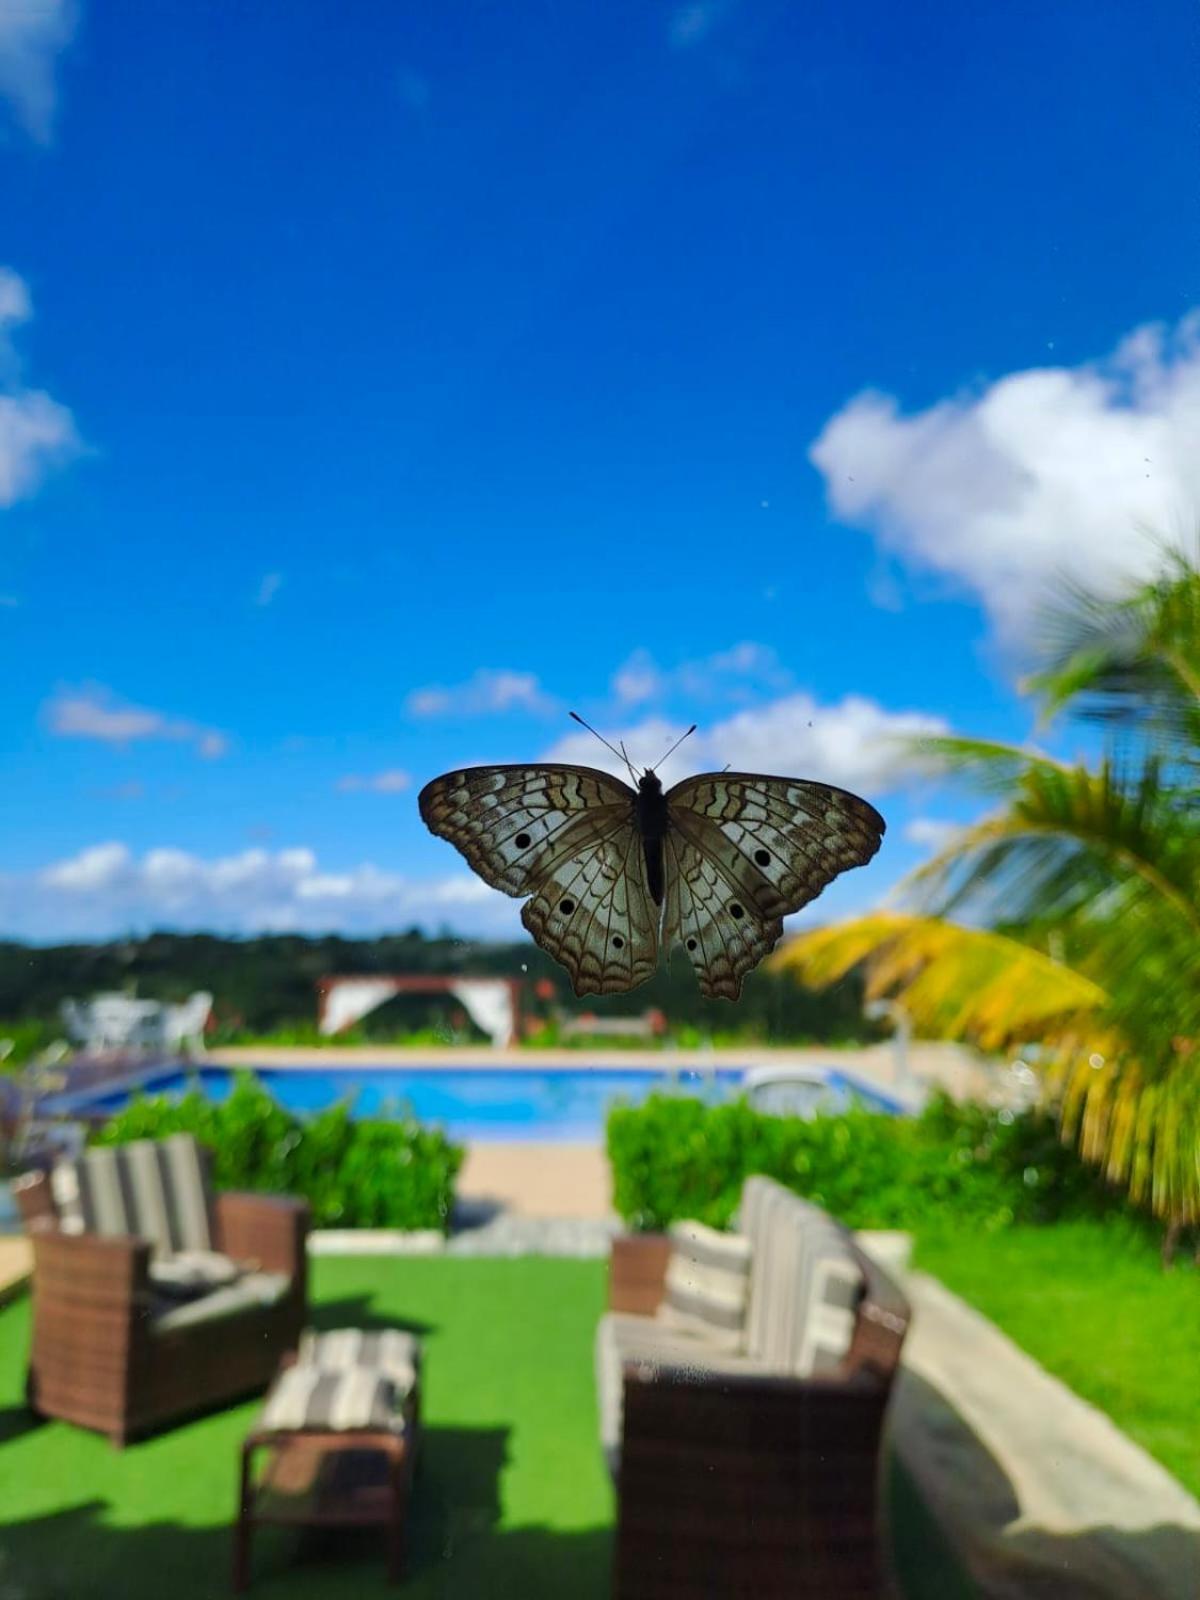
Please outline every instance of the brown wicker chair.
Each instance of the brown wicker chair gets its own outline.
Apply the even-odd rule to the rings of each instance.
[[[34,1250],[32,1338],[27,1393],[33,1410],[105,1433],[119,1446],[170,1421],[266,1387],[286,1352],[296,1347],[306,1316],[308,1206],[294,1198],[212,1191],[207,1182],[207,1163],[201,1156],[208,1241],[213,1251],[232,1259],[243,1270],[237,1286],[182,1301],[165,1296],[155,1284],[152,1263],[161,1253],[151,1239],[113,1231],[68,1231],[49,1173],[30,1173],[13,1184]]]
[[[881,1436],[890,1390],[909,1320],[908,1302],[891,1280],[839,1229],[846,1250],[862,1274],[849,1347],[833,1370],[802,1377],[750,1357],[705,1357],[700,1341],[673,1339],[652,1316],[662,1297],[671,1241],[661,1236],[628,1236],[614,1241],[610,1272],[609,1310],[626,1315],[607,1318],[636,1350],[642,1323],[646,1342],[642,1356],[613,1363],[613,1341],[597,1343],[603,1408],[605,1385],[622,1385],[619,1444],[609,1455],[619,1493],[613,1593],[620,1600],[692,1600],[696,1597],[751,1597],[755,1600],[873,1600],[884,1591],[879,1515]],[[749,1180],[777,1206],[788,1192],[762,1178]],[[788,1251],[775,1247],[767,1255],[766,1270],[779,1271]]]

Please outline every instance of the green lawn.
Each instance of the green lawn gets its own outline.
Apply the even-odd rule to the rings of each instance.
[[[598,1449],[591,1351],[604,1293],[604,1263],[538,1259],[423,1259],[319,1258],[315,1264],[314,1320],[328,1327],[393,1321],[419,1330],[426,1341],[425,1451],[411,1517],[410,1577],[400,1592],[417,1600],[599,1600],[609,1594],[613,1497]],[[28,1330],[28,1301],[0,1310],[0,1600],[212,1600],[226,1593],[238,1443],[258,1409],[254,1401],[176,1428],[121,1452],[81,1429],[32,1420],[21,1401]],[[295,1563],[293,1536],[270,1530],[257,1539],[253,1594],[280,1600],[382,1600],[388,1593],[374,1542],[353,1560]],[[892,1485],[898,1548],[909,1600],[970,1600],[949,1557],[907,1481]]]
[[[998,1233],[963,1232],[921,1236],[914,1263],[933,1274],[1003,1329],[1014,1341],[1082,1397],[1092,1402],[1194,1493],[1200,1493],[1200,1272],[1184,1256],[1171,1272],[1164,1272],[1146,1236],[1082,1221],[1045,1227],[1017,1227]]]
[[[413,1597],[599,1597],[608,1595],[612,1497],[597,1445],[590,1350],[603,1296],[603,1264],[560,1260],[324,1259],[315,1262],[316,1320],[329,1327],[392,1321],[418,1329],[427,1341],[425,1452],[412,1515],[411,1577],[402,1592]],[[119,1454],[103,1439],[59,1423],[32,1426],[20,1402],[29,1305],[19,1302],[0,1314],[0,1596],[32,1600],[206,1600],[226,1593],[238,1444],[258,1409],[250,1402],[177,1428]],[[362,1560],[293,1564],[291,1535],[270,1530],[256,1540],[255,1595],[364,1600],[388,1594],[374,1543],[366,1543]]]

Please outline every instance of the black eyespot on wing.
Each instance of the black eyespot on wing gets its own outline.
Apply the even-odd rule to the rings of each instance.
[[[732,902],[729,908],[731,916],[736,920],[744,916],[744,909],[738,902]]]
[[[531,844],[531,835],[525,831],[517,835],[514,842],[518,849],[525,849]]]
[[[575,902],[569,898],[565,898],[560,901],[559,908],[560,912],[564,915],[569,915],[575,910]]]
[[[689,938],[686,943],[687,949],[691,952],[695,951],[697,947],[697,942],[695,938]]]
[[[614,948],[619,949],[623,948],[624,944],[624,940],[622,936],[618,935],[613,935],[612,942]]]
[[[754,858],[756,863],[761,867],[767,867],[770,862],[770,854],[766,849],[760,848],[755,851]]]

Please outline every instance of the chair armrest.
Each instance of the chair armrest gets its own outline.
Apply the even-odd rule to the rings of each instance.
[[[34,1255],[34,1297],[44,1303],[52,1300],[75,1305],[81,1310],[147,1307],[151,1298],[148,1270],[151,1248],[149,1241],[131,1236],[103,1236],[95,1234],[72,1234],[37,1226],[30,1233]]]
[[[48,1174],[43,1171],[29,1171],[13,1180],[10,1187],[26,1230],[31,1232],[35,1228],[58,1228],[58,1215]]]
[[[670,1238],[664,1234],[623,1234],[614,1238],[611,1245],[608,1297],[608,1308],[614,1311],[650,1315],[656,1311],[663,1297],[665,1276],[670,1254]]]
[[[216,1243],[219,1249],[235,1260],[256,1262],[263,1270],[285,1273],[293,1279],[303,1277],[306,1261],[306,1244],[310,1215],[308,1204],[296,1197],[226,1191],[217,1194],[215,1201]]]
[[[852,1341],[844,1362],[844,1371],[872,1371],[889,1384],[894,1375],[912,1316],[911,1306],[903,1291],[879,1265],[853,1243],[852,1249],[863,1272],[864,1284],[863,1300],[858,1310]]]

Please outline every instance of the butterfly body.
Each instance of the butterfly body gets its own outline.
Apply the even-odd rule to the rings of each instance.
[[[664,898],[664,860],[663,843],[669,827],[669,811],[660,780],[652,770],[647,770],[639,781],[635,802],[636,823],[642,840],[647,886],[651,897],[656,905],[661,906]]]
[[[684,945],[706,995],[737,999],[743,978],[782,937],[784,917],[809,902],[840,872],[870,860],[883,837],[884,821],[869,803],[841,789],[801,780],[742,773],[711,773],[685,779],[665,792],[652,769],[638,779],[636,789],[597,768],[551,763],[459,769],[427,783],[419,798],[420,813],[430,830],[454,844],[485,883],[524,900],[522,921],[538,943],[567,968],[577,994],[626,992],[654,974],[661,946]]]

